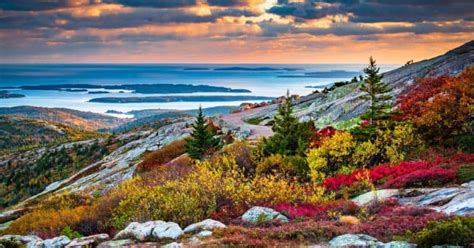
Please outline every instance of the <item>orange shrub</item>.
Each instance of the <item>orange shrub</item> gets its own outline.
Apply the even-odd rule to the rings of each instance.
[[[183,140],[177,140],[161,148],[156,151],[149,153],[144,156],[143,162],[138,165],[137,170],[139,172],[149,171],[158,166],[167,163],[185,153],[185,146],[184,148],[186,142]]]

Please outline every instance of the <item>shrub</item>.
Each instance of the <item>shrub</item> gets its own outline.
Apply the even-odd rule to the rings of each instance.
[[[148,171],[161,165],[167,163],[185,153],[185,140],[177,140],[161,148],[156,151],[149,153],[144,156],[143,161],[137,167],[137,171],[140,172]]]
[[[317,202],[322,201],[323,189],[310,184],[302,186],[293,180],[284,179],[274,175],[264,175],[253,178],[247,178],[239,168],[233,158],[223,155],[214,162],[209,161],[197,162],[192,172],[180,179],[168,181],[161,185],[151,186],[145,185],[140,178],[136,178],[124,184],[120,188],[126,195],[113,212],[112,222],[116,228],[122,228],[131,221],[143,221],[153,219],[159,219],[176,222],[182,225],[187,225],[211,217],[216,211],[222,218],[226,218],[225,213],[241,214],[250,207],[262,203],[274,204],[284,202]]]
[[[61,235],[67,236],[68,238],[73,239],[82,237],[82,235],[78,232],[73,230],[68,226],[67,226],[63,228],[61,232]]]
[[[373,220],[363,223],[357,226],[352,229],[353,232],[368,234],[384,242],[392,241],[396,237],[404,236],[408,233],[414,233],[421,230],[431,221],[442,219],[446,217],[446,216],[433,210],[407,207],[401,207],[397,206],[395,207],[384,207],[374,216]]]
[[[12,233],[24,235],[31,233],[34,233],[43,238],[52,238],[60,235],[62,230],[67,227],[73,226],[80,221],[82,217],[90,213],[90,209],[86,207],[81,206],[71,209],[61,209],[57,210],[49,209],[43,209],[35,210],[21,217],[14,222],[6,229],[5,233]]]
[[[400,114],[399,118],[403,120],[409,120],[413,122],[418,132],[422,134],[427,142],[443,146],[452,145],[456,146],[452,139],[462,135],[467,134],[472,136],[472,107],[474,103],[474,67],[469,67],[458,77],[443,76],[435,78],[426,78],[417,80],[410,88],[407,94],[398,97],[397,101],[398,109]],[[464,146],[463,141],[461,141],[461,146]]]
[[[83,196],[79,196],[71,194],[55,196],[40,203],[38,208],[24,215],[12,223],[3,233],[27,234],[33,233],[38,235],[43,238],[52,238],[63,234],[67,236],[77,236],[77,234],[90,235],[100,233],[107,233],[112,234],[113,230],[109,224],[109,220],[111,217],[112,209],[115,208],[122,197],[122,192],[118,192],[117,190],[113,190],[112,192],[93,201],[86,201],[80,200],[75,202],[70,199],[83,199]]]
[[[474,217],[456,217],[451,219],[440,221],[435,221],[431,222],[422,230],[416,234],[416,242],[418,246],[422,248],[435,246],[436,245],[454,245],[467,247],[474,243]]]
[[[12,240],[11,240],[4,239],[0,240],[0,247],[7,248],[20,248],[25,246],[23,245],[19,242]]]
[[[332,137],[324,139],[320,147],[309,151],[307,160],[309,165],[310,170],[311,178],[316,181],[320,181],[324,179],[327,175],[331,175],[335,173],[338,169],[349,164],[350,155],[355,144],[352,137],[350,133],[340,131],[335,133]]]
[[[271,206],[270,207],[284,214],[291,219],[296,220],[294,219],[305,218],[303,219],[309,218],[317,220],[330,220],[332,216],[331,217],[329,212],[336,212],[343,215],[354,215],[358,210],[357,205],[351,201],[340,200],[336,201],[332,201],[316,204],[310,204],[308,203],[298,204],[282,203]]]
[[[472,180],[474,180],[474,164],[469,164],[459,168],[457,172],[458,177],[461,182],[468,182]]]
[[[456,175],[454,171],[438,168],[433,168],[425,170],[417,170],[405,175],[394,178],[384,183],[384,187],[389,188],[395,187],[398,188],[413,187],[436,186],[440,186],[447,183],[454,181],[456,179]]]
[[[432,186],[438,186],[455,181],[457,177],[454,169],[451,169],[451,165],[455,168],[459,167],[458,163],[462,163],[463,158],[468,156],[458,156],[458,158],[449,159],[451,164],[447,167],[443,160],[432,162],[420,161],[402,162],[398,164],[384,164],[377,166],[370,170],[354,170],[350,175],[342,174],[338,174],[334,177],[326,178],[323,183],[325,188],[332,191],[337,191],[344,187],[349,187],[354,184],[363,181],[362,179],[368,179],[368,182],[385,187],[395,187],[400,188],[409,187]],[[361,177],[366,173],[368,173],[368,178]],[[448,169],[440,168],[443,166],[450,168]]]
[[[295,155],[296,156],[283,156],[279,154],[274,154],[267,157],[257,164],[256,171],[256,175],[281,175],[285,177],[290,178],[296,177],[304,181],[308,173],[309,169],[305,159],[303,157]]]

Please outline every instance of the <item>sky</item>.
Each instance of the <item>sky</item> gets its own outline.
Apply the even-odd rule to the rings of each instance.
[[[401,64],[411,60],[416,61],[436,56],[474,39],[474,0],[247,0],[0,0],[0,63],[309,63],[313,64],[336,63],[367,63],[369,56],[374,56],[381,64]]]

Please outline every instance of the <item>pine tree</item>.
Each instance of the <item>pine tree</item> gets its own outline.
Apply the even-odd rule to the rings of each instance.
[[[390,115],[390,113],[392,106],[390,103],[392,96],[389,94],[391,90],[389,86],[382,81],[383,76],[379,73],[380,69],[376,64],[376,61],[370,56],[370,62],[368,67],[364,69],[364,73],[367,75],[363,81],[360,90],[366,93],[361,98],[369,101],[369,109],[360,117],[363,119],[368,121],[371,128],[377,127],[378,122],[382,120],[386,120]]]
[[[193,130],[189,138],[186,139],[185,149],[191,158],[196,159],[202,159],[202,158],[218,148],[220,145],[220,139],[215,136],[215,132],[211,131],[207,123],[201,107],[199,107],[198,115],[194,124],[192,124]]]
[[[283,103],[279,107],[278,114],[274,118],[274,123],[272,129],[274,131],[274,135],[266,142],[266,150],[270,153],[276,153],[284,155],[296,155],[294,154],[304,155],[308,144],[310,135],[311,135],[309,127],[310,123],[299,123],[298,119],[292,116],[292,102],[289,93],[288,91]]]

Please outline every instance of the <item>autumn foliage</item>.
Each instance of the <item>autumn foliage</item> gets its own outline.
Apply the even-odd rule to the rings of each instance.
[[[474,97],[474,67],[466,69],[459,77],[444,76],[433,78],[418,79],[405,95],[400,96],[397,100],[397,106],[399,114],[396,119],[407,121],[411,121],[428,140],[440,144],[448,142],[451,138],[468,133],[472,136],[472,132]]]

